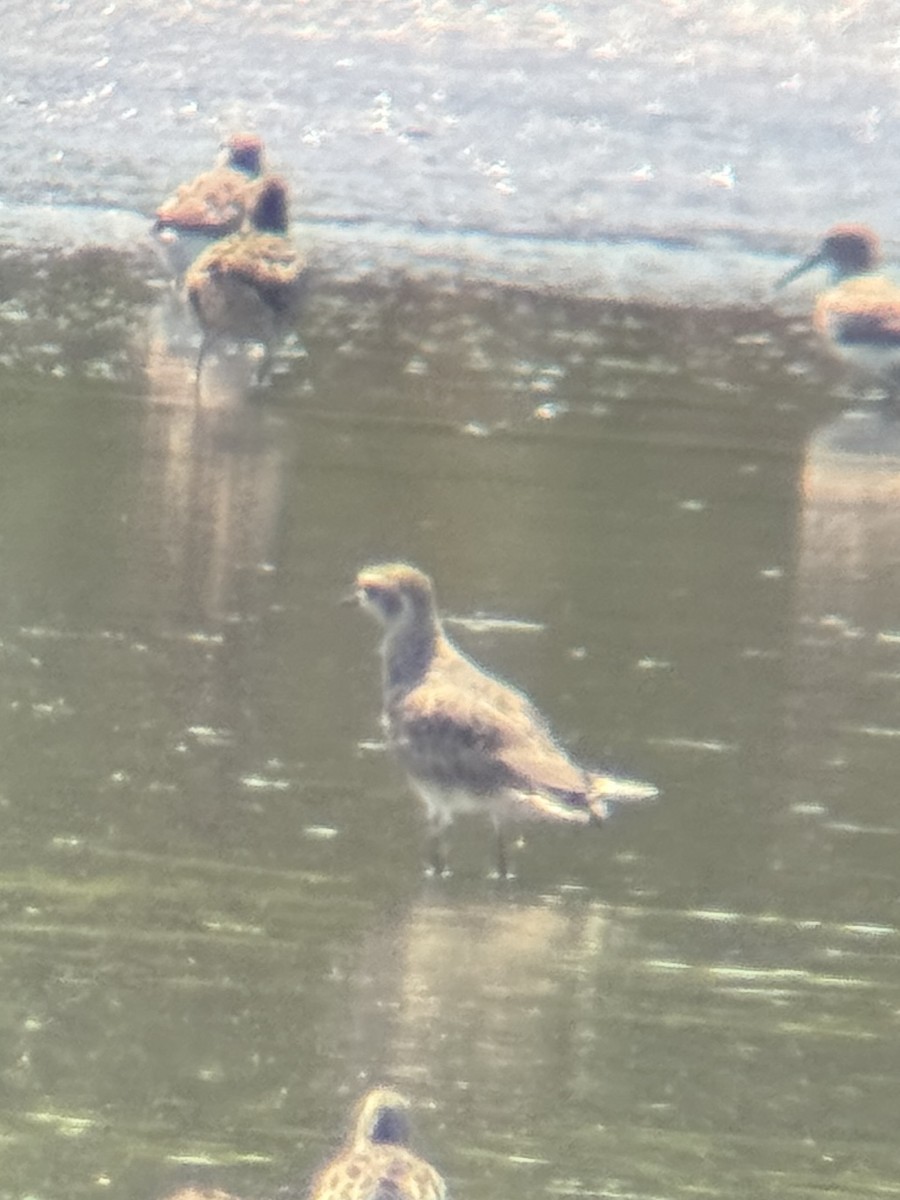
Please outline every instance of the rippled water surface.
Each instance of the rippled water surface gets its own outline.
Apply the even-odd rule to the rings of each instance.
[[[838,216],[879,220],[890,242],[888,133],[896,119],[895,49],[881,7],[671,4],[523,6],[53,5],[11,13],[4,50],[7,184],[0,210],[0,810],[0,1198],[157,1197],[190,1180],[257,1198],[303,1184],[340,1138],[351,1102],[373,1081],[391,1081],[414,1098],[417,1142],[447,1176],[454,1196],[858,1197],[895,1194],[900,966],[897,787],[900,661],[900,427],[811,338],[808,290],[772,301],[771,284],[787,258]],[[525,688],[584,762],[609,763],[659,784],[659,802],[621,810],[605,829],[528,828],[507,885],[490,880],[491,841],[477,821],[453,827],[450,879],[423,878],[421,812],[381,746],[375,628],[336,603],[363,562],[398,556],[432,573],[451,634],[469,654]],[[222,354],[194,387],[197,334],[144,230],[158,197],[208,161],[220,132],[238,122],[261,128],[297,190],[298,233],[315,262],[309,302],[270,387],[247,391],[248,356]]]

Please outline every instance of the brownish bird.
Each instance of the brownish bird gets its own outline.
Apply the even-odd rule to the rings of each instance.
[[[204,331],[196,368],[198,382],[205,354],[217,339],[263,343],[265,355],[257,376],[264,379],[270,364],[273,343],[287,331],[297,311],[305,285],[305,264],[288,233],[287,185],[278,176],[268,176],[260,186],[249,214],[247,228],[209,246],[194,262],[185,276],[186,293]]]
[[[574,762],[553,737],[543,717],[524,694],[487,673],[454,646],[445,634],[436,606],[432,582],[421,570],[404,563],[386,563],[363,568],[356,578],[353,598],[385,628],[381,649],[383,664],[383,719],[389,743],[406,770],[412,786],[425,805],[429,825],[431,867],[438,875],[446,871],[445,833],[457,813],[476,812],[488,815],[496,828],[498,876],[509,875],[502,830],[508,821],[545,820],[583,825],[603,823],[608,814],[608,801],[648,799],[658,794],[654,786],[631,779],[590,771]]]
[[[239,1198],[229,1193],[216,1189],[188,1186],[168,1195],[164,1200],[239,1200]]]
[[[821,266],[829,271],[832,285],[817,297],[814,312],[814,325],[832,351],[848,362],[885,382],[893,398],[900,388],[900,287],[885,275],[875,272],[882,262],[878,236],[866,225],[845,224],[831,229],[814,252],[782,277],[775,286],[780,289],[808,271]]]
[[[427,1162],[409,1149],[409,1100],[390,1088],[378,1087],[368,1092],[357,1105],[350,1134],[342,1151],[320,1171],[310,1186],[308,1200],[446,1200],[446,1186],[440,1174]]]
[[[211,170],[182,185],[157,210],[154,230],[205,235],[211,238],[223,237],[240,229],[253,199],[256,186],[263,170],[263,142],[256,134],[238,133],[230,136],[223,147],[224,160]]]

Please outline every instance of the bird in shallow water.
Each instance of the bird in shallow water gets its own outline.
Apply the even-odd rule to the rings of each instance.
[[[211,238],[220,238],[240,229],[253,198],[257,183],[263,171],[263,142],[256,134],[238,133],[230,136],[223,147],[225,159],[211,170],[182,185],[157,210],[154,231],[163,232],[201,234]]]
[[[540,713],[523,693],[491,676],[458,650],[446,636],[436,606],[432,582],[424,572],[403,562],[368,566],[358,573],[352,598],[383,625],[383,719],[389,741],[426,809],[430,833],[430,865],[438,875],[446,870],[445,834],[456,813],[479,812],[491,817],[497,836],[497,873],[502,879],[509,875],[502,829],[509,820],[545,820],[583,825],[603,823],[608,814],[608,801],[649,799],[658,793],[650,784],[585,769],[573,761],[555,741]]]
[[[279,177],[270,176],[261,185],[250,211],[247,228],[213,244],[196,259],[185,276],[185,290],[204,332],[196,367],[196,376],[199,381],[204,358],[210,346],[218,339],[263,343],[265,353],[257,378],[264,379],[270,365],[273,343],[286,332],[296,314],[305,284],[305,263],[288,234],[287,186]]]
[[[367,1093],[357,1105],[351,1132],[343,1150],[319,1172],[309,1189],[308,1200],[445,1200],[446,1190],[444,1180],[431,1165],[408,1149],[409,1134],[408,1099],[391,1089],[379,1087]]]
[[[846,361],[881,379],[886,385],[891,399],[895,398],[900,387],[900,287],[875,269],[882,263],[878,236],[865,225],[845,224],[831,229],[814,252],[784,275],[775,285],[779,290],[810,270],[823,266],[830,272],[832,285],[817,297],[814,312],[814,325],[832,350]]]

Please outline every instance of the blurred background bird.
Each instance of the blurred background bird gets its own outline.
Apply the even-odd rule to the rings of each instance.
[[[821,267],[829,271],[831,286],[817,296],[814,311],[814,325],[832,351],[854,366],[878,378],[887,386],[889,399],[894,401],[900,392],[900,287],[888,277],[876,271],[883,261],[878,236],[866,225],[846,224],[831,229],[814,252],[784,275],[775,286],[780,289],[811,270]]]
[[[409,1100],[391,1089],[379,1087],[367,1093],[357,1105],[351,1131],[343,1150],[319,1172],[309,1189],[309,1200],[445,1200],[446,1192],[445,1182],[435,1168],[408,1148],[410,1132],[408,1114]]]
[[[263,382],[270,369],[274,343],[288,331],[302,300],[307,278],[306,264],[288,234],[288,195],[286,183],[279,177],[267,176],[259,186],[244,229],[212,244],[196,259],[185,276],[185,292],[204,332],[196,367],[198,385],[206,353],[217,340],[262,344],[264,352],[256,379]]]
[[[180,276],[195,256],[213,241],[238,231],[242,227],[263,175],[264,149],[262,139],[254,133],[234,133],[223,144],[220,161],[212,169],[181,185],[157,210],[153,230],[166,250],[171,268]]]

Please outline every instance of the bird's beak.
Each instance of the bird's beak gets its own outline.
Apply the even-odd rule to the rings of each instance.
[[[338,603],[343,606],[358,606],[360,603],[359,591],[354,584],[352,589],[344,594],[339,598]]]
[[[810,270],[822,265],[825,260],[822,255],[821,252],[817,251],[789,270],[774,283],[774,290],[780,290]]]

